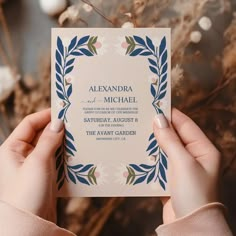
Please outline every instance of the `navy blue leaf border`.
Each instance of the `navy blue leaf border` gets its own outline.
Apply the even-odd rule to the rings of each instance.
[[[160,106],[160,101],[165,97],[167,93],[168,63],[168,53],[167,46],[166,37],[163,37],[161,41],[159,46],[154,46],[153,42],[147,35],[144,39],[143,37],[133,35],[135,36],[126,36],[125,38],[128,46],[127,49],[126,54],[132,57],[139,56],[143,56],[148,57],[149,66],[149,70],[154,74],[157,80],[150,85],[150,92],[153,99],[152,105],[154,108],[157,114],[163,113],[163,112]],[[160,148],[153,132],[148,139],[148,146],[146,151],[149,157],[151,156],[155,160],[155,164],[151,165],[141,164],[130,164],[126,166],[128,173],[126,184],[135,185],[142,183],[158,182],[163,190],[166,190],[167,179],[166,172],[168,168],[167,156],[164,151]]]
[[[67,112],[71,105],[70,97],[71,97],[73,92],[73,88],[72,84],[70,80],[68,80],[68,75],[73,71],[74,67],[75,58],[81,56],[93,56],[97,54],[96,45],[95,47],[98,37],[94,36],[87,35],[80,38],[76,36],[71,40],[68,47],[64,46],[63,42],[59,36],[57,38],[55,54],[55,81],[56,93],[58,97],[62,102],[62,107],[58,113],[58,118],[68,123]],[[57,183],[58,190],[60,190],[66,181],[76,184],[79,182],[86,185],[93,185],[97,184],[95,173],[97,167],[93,164],[83,164],[69,165],[68,160],[69,157],[73,157],[77,151],[74,142],[74,137],[67,127],[66,129],[62,145],[58,149],[55,156],[56,156]]]

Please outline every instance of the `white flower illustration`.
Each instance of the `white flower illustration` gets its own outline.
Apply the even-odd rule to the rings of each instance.
[[[74,76],[70,75],[72,74],[67,74],[69,75],[66,75],[65,80],[66,85],[72,84],[74,80]]]
[[[169,108],[169,104],[167,99],[164,98],[158,101],[159,106],[163,112],[167,110]]]
[[[62,109],[66,104],[64,101],[58,98],[57,100],[56,98],[56,104],[55,105],[58,111]]]
[[[106,174],[106,170],[104,166],[100,164],[99,163],[96,167],[95,173],[94,174],[96,178],[97,184],[99,185],[103,185],[107,183],[107,179],[108,175]]]
[[[103,37],[98,36],[97,41],[94,45],[96,49],[98,57],[100,54],[100,56],[105,54],[107,51],[107,44],[105,42],[105,38]]]
[[[126,185],[126,181],[129,174],[127,169],[126,166],[127,165],[121,164],[118,168],[117,166],[117,170],[115,174],[115,182],[121,185]]]
[[[117,53],[123,56],[127,55],[126,54],[127,49],[129,45],[128,44],[126,41],[125,37],[124,36],[122,37],[118,37],[118,42],[115,46],[116,50]]]
[[[157,157],[156,159],[156,157],[151,155],[151,157],[150,155],[147,159],[147,165],[151,165],[152,167],[156,162]]]
[[[157,79],[157,75],[153,74],[149,76],[148,79],[149,83],[152,84],[156,83],[158,78]]]

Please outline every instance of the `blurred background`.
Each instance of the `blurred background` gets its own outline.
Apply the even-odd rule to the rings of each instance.
[[[222,168],[222,200],[228,208],[228,219],[232,229],[236,233],[236,171],[236,62],[236,0],[93,0],[76,0],[67,2],[66,0],[4,0],[0,0],[0,142],[2,143],[18,123],[28,114],[50,107],[50,32],[52,27],[172,27],[172,102],[174,106],[180,109],[194,119],[223,154]],[[154,229],[162,223],[162,207],[158,198],[74,198],[70,199],[59,199],[58,206],[58,224],[81,236],[121,236],[135,235],[142,236],[149,236],[154,235]]]

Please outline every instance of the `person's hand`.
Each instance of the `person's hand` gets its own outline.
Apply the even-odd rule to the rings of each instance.
[[[195,123],[185,115],[176,109],[172,109],[172,125],[170,125],[163,115],[156,115],[153,127],[156,138],[160,146],[168,156],[169,164],[169,181],[171,197],[163,199],[164,204],[163,213],[163,217],[164,223],[171,223],[176,219],[187,215],[201,207],[209,203],[218,201],[218,183],[220,168],[220,153]]]
[[[51,221],[55,221],[55,212],[54,179],[55,166],[53,165],[55,152],[60,145],[62,140],[64,131],[62,121],[57,120],[50,123],[51,118],[50,113],[50,109],[27,116],[23,121],[22,121],[0,148],[0,200],[12,205],[23,210],[27,211]]]

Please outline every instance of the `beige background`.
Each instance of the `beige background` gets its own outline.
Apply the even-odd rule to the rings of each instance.
[[[106,178],[106,183],[89,186],[78,183],[77,185],[71,183],[64,186],[58,194],[60,196],[153,196],[168,195],[168,190],[163,192],[158,182],[148,185],[144,183],[133,186],[131,185],[122,185],[117,182],[117,176],[121,164],[125,166],[132,163],[137,164],[150,164],[150,158],[148,158],[146,151],[148,144],[148,139],[152,131],[152,120],[155,115],[155,111],[152,105],[153,98],[150,92],[150,83],[147,79],[153,74],[149,69],[147,57],[136,56],[138,57],[123,56],[118,53],[115,45],[119,44],[119,38],[126,36],[138,35],[142,37],[148,35],[157,46],[164,35],[167,37],[168,51],[170,56],[170,33],[169,29],[159,29],[155,28],[145,29],[52,29],[52,116],[57,118],[58,112],[56,105],[58,98],[55,91],[55,63],[54,58],[56,46],[56,37],[60,36],[63,42],[76,36],[81,37],[88,34],[96,36],[104,38],[103,46],[105,45],[106,51],[103,55],[88,57],[84,56],[75,58],[74,69],[70,74],[73,80],[73,92],[70,98],[72,104],[67,114],[68,122],[68,128],[72,133],[75,139],[75,144],[78,151],[75,158],[70,162],[75,164],[79,163],[88,164],[90,163],[102,165]],[[108,141],[96,140],[94,136],[86,136],[86,130],[112,130],[109,128],[97,128],[97,123],[83,123],[84,117],[129,117],[138,117],[139,122],[126,124],[124,128],[114,128],[114,130],[136,130],[137,136],[128,136],[125,141]],[[135,96],[138,102],[134,105],[126,103],[118,104],[107,104],[111,107],[138,106],[139,111],[138,115],[92,115],[84,115],[82,108],[85,104],[80,102],[87,99],[91,99],[95,96],[99,100],[108,95],[113,96]],[[134,93],[97,93],[91,94],[88,90],[91,85],[123,85],[132,86]],[[166,115],[170,120],[170,72],[171,64],[169,55],[168,72],[168,93],[162,101],[167,104],[164,110]],[[99,107],[108,105],[101,103],[96,103]],[[94,104],[85,105],[94,107]]]

